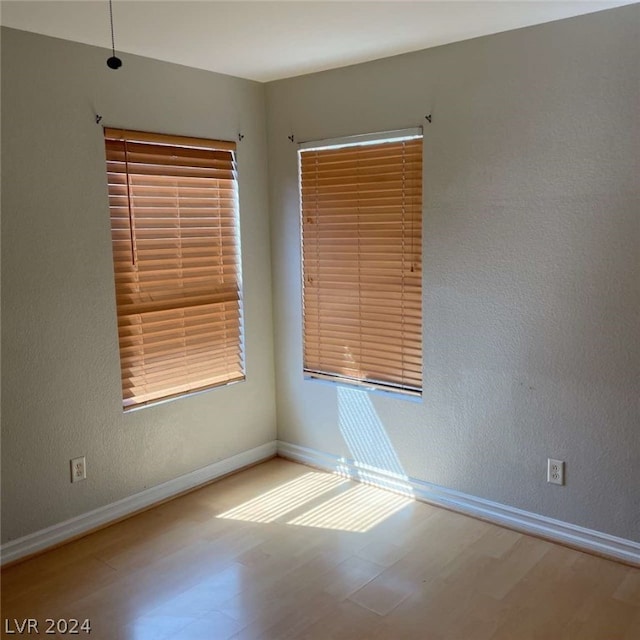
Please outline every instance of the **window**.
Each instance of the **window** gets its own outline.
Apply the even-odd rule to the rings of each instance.
[[[123,402],[126,409],[244,379],[240,251],[235,143],[105,128],[105,140],[117,307]]]
[[[362,136],[335,141],[301,144],[299,150],[303,277],[303,333],[304,371],[307,376],[370,386],[419,396],[422,388],[422,299],[421,290],[422,136],[419,129],[384,135]]]

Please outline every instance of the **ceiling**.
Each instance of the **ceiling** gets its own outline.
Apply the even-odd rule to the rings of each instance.
[[[349,1],[332,0],[246,1],[195,1],[114,0],[113,12],[116,48],[120,53],[130,53],[264,82],[347,65],[628,4],[637,0],[587,1],[567,2],[560,0],[437,1],[371,0]],[[46,1],[22,1],[2,1],[0,18],[3,25],[74,41],[110,48],[108,0]]]

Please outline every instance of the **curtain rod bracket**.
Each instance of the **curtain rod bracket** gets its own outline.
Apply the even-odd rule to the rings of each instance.
[[[291,135],[289,135],[288,138],[292,144],[295,140],[295,138],[293,134]]]
[[[429,114],[425,116],[425,118],[430,124],[432,121],[432,116],[433,115]]]
[[[102,120],[102,116],[98,114],[96,114],[95,117],[96,124],[100,124],[100,123]]]
[[[241,142],[244,138],[245,137],[244,134],[240,133],[238,133],[238,140]]]

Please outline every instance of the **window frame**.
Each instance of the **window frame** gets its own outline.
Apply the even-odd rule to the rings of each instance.
[[[236,142],[106,127],[103,127],[113,267],[123,412],[128,412],[205,392],[246,380],[246,371],[239,186]],[[143,219],[148,232],[156,223],[163,229],[154,245],[154,251],[163,256],[150,258],[155,263],[149,281],[159,273],[167,292],[152,282],[152,293],[147,290],[140,267],[135,209],[143,210],[146,195],[154,202]],[[167,346],[157,354],[143,355],[139,363],[123,362],[123,349],[128,337],[123,330],[123,321],[139,315],[140,352],[145,353],[145,335],[148,342],[168,329],[170,341],[182,343],[182,358]],[[124,230],[114,225],[114,209],[127,209],[131,259],[128,269],[117,257],[116,236]],[[153,378],[159,370],[164,381],[164,392],[149,382],[154,391],[137,394],[137,401],[127,397],[127,391],[137,388],[132,382],[134,374],[124,372],[137,367],[142,373],[135,377]],[[131,169],[133,152],[127,157],[127,144],[137,146],[139,170]],[[163,326],[145,332],[143,317],[159,313],[149,323]],[[113,159],[119,143],[124,143],[124,162]],[[138,302],[122,303],[123,291]],[[143,156],[155,151],[159,160],[154,162]],[[141,309],[122,311],[137,304]],[[166,311],[173,319],[162,316]],[[123,289],[122,281],[130,286]],[[133,280],[137,286],[131,291]]]
[[[300,267],[302,307],[302,350],[303,358],[302,367],[303,379],[331,385],[347,386],[385,395],[393,395],[409,400],[421,402],[424,386],[423,329],[423,305],[422,244],[423,240],[422,223],[423,214],[422,193],[424,178],[421,170],[420,177],[420,229],[418,241],[420,248],[420,386],[411,388],[399,383],[383,382],[343,375],[339,373],[314,370],[306,366],[305,291],[304,220],[303,191],[303,177],[302,158],[304,153],[312,151],[337,150],[345,148],[360,147],[413,140],[421,140],[420,155],[420,166],[422,167],[424,138],[422,126],[383,132],[369,133],[328,139],[300,142],[297,146],[300,239]]]

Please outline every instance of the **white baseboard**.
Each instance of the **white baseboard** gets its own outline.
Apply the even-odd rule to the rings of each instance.
[[[403,476],[363,464],[356,461],[278,440],[278,455],[286,458],[350,477],[356,480],[412,496],[418,500],[440,506],[530,534],[539,536],[589,552],[609,557],[640,566],[640,543],[618,537],[480,498],[413,478]]]
[[[4,544],[0,548],[0,564],[5,564],[54,546],[99,527],[110,523],[131,514],[232,472],[272,457],[276,455],[276,440],[222,460],[174,479],[86,513]]]

